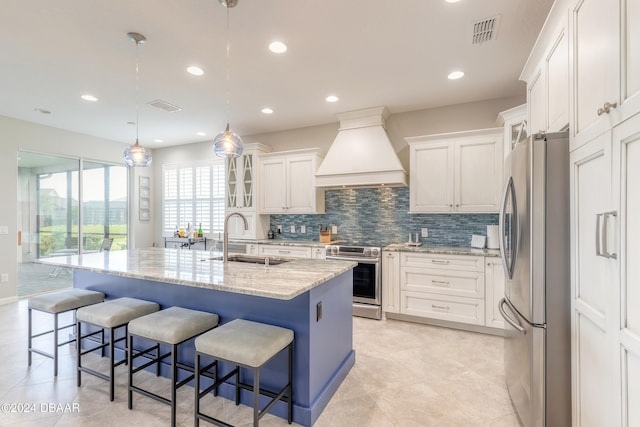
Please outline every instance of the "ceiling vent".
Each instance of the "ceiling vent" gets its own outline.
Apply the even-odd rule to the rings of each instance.
[[[183,109],[182,108],[162,100],[157,100],[152,101],[147,103],[150,105],[168,112],[173,112],[180,111]]]
[[[475,22],[473,26],[472,44],[481,44],[495,39],[497,35],[497,32],[500,20],[500,16],[499,15],[490,18]]]

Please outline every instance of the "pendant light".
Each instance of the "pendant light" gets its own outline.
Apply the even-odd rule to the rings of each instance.
[[[237,0],[218,0],[222,5],[227,8],[227,23],[226,66],[226,81],[227,89],[226,106],[227,122],[226,129],[215,137],[213,144],[214,151],[216,156],[224,158],[235,158],[241,156],[243,151],[243,142],[239,135],[230,130],[229,122],[230,106],[230,86],[229,55],[230,51],[229,34],[229,9],[237,6]]]
[[[152,161],[152,156],[150,151],[146,148],[140,145],[138,139],[139,105],[139,45],[146,42],[146,37],[140,33],[131,32],[127,34],[129,38],[136,43],[136,123],[136,137],[135,144],[126,148],[124,152],[124,160],[128,167],[146,167],[150,165]]]

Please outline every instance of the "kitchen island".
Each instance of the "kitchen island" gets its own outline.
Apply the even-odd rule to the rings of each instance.
[[[287,262],[275,265],[231,261],[225,264],[210,252],[204,251],[155,248],[107,252],[42,259],[38,262],[72,268],[74,272],[74,287],[102,291],[108,299],[126,296],[158,302],[162,308],[177,306],[216,313],[220,316],[220,324],[239,318],[285,327],[294,330],[294,376],[293,391],[294,411],[293,418],[296,423],[309,426],[316,420],[356,361],[352,341],[352,268],[357,264],[345,261],[328,261],[306,259],[270,260]],[[286,354],[282,354],[261,371],[261,386],[277,388],[286,382]],[[180,359],[190,363],[193,361],[193,345],[188,345],[180,352]],[[286,419],[286,405],[279,401],[269,412]],[[220,395],[233,399],[233,386],[230,382],[221,387]],[[251,393],[242,394],[243,403],[251,404]],[[164,366],[163,375],[168,374],[168,367]]]

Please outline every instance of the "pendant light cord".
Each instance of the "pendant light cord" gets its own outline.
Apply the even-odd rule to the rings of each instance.
[[[136,41],[136,101],[135,99],[136,107],[136,140],[135,144],[138,145],[139,121],[139,97],[140,99],[139,90],[139,46],[140,42],[138,40],[134,40]]]
[[[227,129],[229,128],[230,114],[230,60],[230,38],[229,31],[230,33],[229,16],[229,8],[227,5],[226,10],[226,31],[227,35],[226,46],[226,84],[227,88],[226,99]]]

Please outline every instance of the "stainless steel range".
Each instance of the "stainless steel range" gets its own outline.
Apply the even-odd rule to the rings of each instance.
[[[381,276],[380,271],[381,251],[381,247],[348,246],[336,245],[328,245],[326,248],[326,260],[347,260],[359,263],[353,270],[353,315],[363,317],[378,319],[382,319],[381,300]]]

